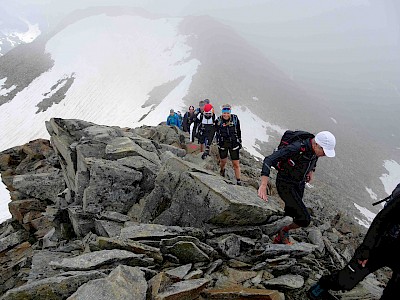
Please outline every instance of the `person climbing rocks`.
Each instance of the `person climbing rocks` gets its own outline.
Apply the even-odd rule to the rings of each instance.
[[[289,237],[289,231],[301,227],[307,227],[310,223],[311,217],[305,205],[302,200],[306,183],[312,182],[318,158],[323,156],[334,157],[336,141],[335,137],[330,131],[322,131],[315,135],[302,131],[292,131],[288,130],[284,134],[278,147],[273,153],[264,159],[261,175],[261,183],[258,190],[258,196],[265,201],[269,200],[266,192],[271,166],[278,170],[276,181],[276,186],[280,197],[285,203],[285,215],[293,217],[293,223],[282,228],[274,239],[274,243],[291,244]]]
[[[237,181],[237,185],[242,185],[239,158],[239,151],[242,147],[241,132],[240,126],[240,122],[237,115],[231,113],[231,107],[228,103],[222,106],[222,113],[215,122],[215,126],[216,136],[218,147],[220,159],[220,175],[225,177],[225,167],[227,162],[228,152],[232,161],[233,166],[235,175]]]

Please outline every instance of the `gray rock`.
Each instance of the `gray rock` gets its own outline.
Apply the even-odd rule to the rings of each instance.
[[[60,193],[65,189],[65,185],[64,180],[62,174],[58,171],[51,173],[28,174],[26,175],[15,175],[13,180],[13,184],[14,188],[23,193],[29,196],[42,200],[49,200],[55,203],[58,195]]]
[[[290,217],[286,216],[286,217],[280,219],[274,222],[269,224],[261,225],[260,228],[263,232],[265,234],[269,236],[271,235],[275,235],[279,230],[285,226],[290,225],[293,221],[294,220]]]
[[[176,237],[169,239],[162,239],[160,243],[160,246],[163,252],[165,249],[166,253],[168,251],[166,250],[168,246],[172,246],[176,243],[180,241],[191,242],[196,245],[196,246],[210,257],[214,257],[218,255],[218,252],[212,247],[204,243],[200,242],[200,240],[194,237],[190,236],[178,236],[180,237]]]
[[[217,235],[223,235],[231,233],[237,234],[237,235],[245,237],[249,237],[257,239],[260,239],[262,236],[262,231],[260,227],[258,226],[236,226],[234,227],[225,227],[213,229],[212,232]]]
[[[239,256],[240,255],[241,247],[241,241],[240,236],[239,236],[235,234],[230,234],[226,235],[209,240],[207,242],[226,256],[230,258],[235,258]]]
[[[178,258],[181,263],[187,263],[194,262],[192,263],[201,262],[205,262],[210,261],[210,259],[207,254],[206,254],[195,245],[194,243],[181,241],[176,243],[171,247],[170,247],[166,250],[173,255]]]
[[[123,223],[129,221],[131,221],[130,220],[129,216],[113,211],[104,211],[100,213],[99,219],[103,220],[107,220],[115,222]]]
[[[121,229],[120,237],[123,239],[131,239],[136,240],[140,239],[159,240],[168,238],[172,238],[177,236],[186,235],[195,237],[199,239],[204,239],[204,231],[196,228],[186,227],[171,226],[167,226],[156,224],[137,224]]]
[[[324,254],[325,246],[322,235],[321,231],[317,228],[310,228],[308,231],[308,238],[312,244],[316,245],[317,247],[316,249],[319,254],[322,255]]]
[[[186,154],[186,150],[176,147],[175,147],[171,145],[164,144],[160,144],[161,148],[160,151],[163,152],[169,151],[175,155],[179,157],[184,157]]]
[[[163,258],[160,249],[143,244],[136,241],[129,240],[125,240],[114,238],[98,237],[95,243],[90,243],[90,248],[92,251],[117,249],[126,250],[135,253],[140,254],[144,254],[149,257],[153,258],[157,262],[162,262]]]
[[[160,165],[160,160],[156,153],[144,150],[144,149],[127,137],[121,137],[112,140],[106,147],[106,157],[109,159],[118,159],[123,157],[132,156],[140,156],[157,165]]]
[[[112,127],[100,125],[93,124],[93,126],[89,126],[84,129],[81,131],[82,137],[85,140],[91,140],[93,141],[107,143],[113,139],[118,137],[122,137],[123,133],[121,129],[117,127]]]
[[[96,271],[92,271],[88,272],[69,272],[58,275],[60,276],[47,278],[29,283],[17,288],[10,290],[4,295],[0,299],[3,300],[38,299],[49,299],[60,300],[65,299],[75,292],[81,285],[91,280],[101,278],[105,276],[103,273]]]
[[[265,281],[263,283],[265,287],[273,287],[287,289],[297,289],[301,288],[304,284],[304,279],[302,276],[298,275],[284,275]]]
[[[157,177],[155,184],[162,187],[154,190],[147,198],[145,206],[142,214],[141,221],[150,221],[161,224],[168,225],[190,226],[202,228],[207,223],[229,226],[240,225],[254,225],[264,223],[271,215],[282,213],[281,210],[271,197],[269,202],[261,201],[253,190],[247,188],[229,184],[222,178],[200,168],[196,165],[175,157],[168,160],[164,165]],[[154,211],[163,211],[157,216],[154,215]]]
[[[172,277],[174,277],[180,280],[181,280],[188,274],[192,267],[192,264],[190,263],[185,265],[165,271],[166,274]]]
[[[28,233],[22,230],[17,232],[11,233],[11,234],[0,239],[0,253],[11,248],[12,248],[17,245],[28,239]]]
[[[50,262],[56,260],[60,260],[71,256],[70,254],[50,251],[46,250],[39,251],[35,250],[32,259],[32,264],[27,279],[29,283],[42,279],[56,276],[61,274],[63,272],[60,270],[56,270],[48,267]]]
[[[71,206],[67,208],[68,214],[68,215],[72,225],[75,233],[78,237],[82,237],[86,235],[93,230],[94,230],[94,221],[95,215],[90,213],[83,212],[82,208],[78,206]]]
[[[84,211],[99,213],[104,210],[116,211],[122,213],[127,213],[132,206],[136,201],[140,191],[138,184],[142,179],[143,177],[142,173],[123,166],[119,162],[96,159],[91,159],[90,178],[89,186],[85,189],[83,197],[83,205]]]
[[[73,295],[68,298],[68,300],[84,300],[88,299],[105,300],[129,300],[134,299],[141,300],[145,300],[146,298],[147,283],[143,272],[138,267],[119,266],[110,273],[108,277],[90,281],[80,287]]]
[[[124,226],[120,223],[115,222],[111,221],[101,220],[95,220],[95,230],[97,235],[105,237],[115,237],[119,235],[121,230]]]
[[[264,252],[256,257],[256,259],[270,258],[283,255],[288,254],[292,257],[302,257],[307,255],[311,253],[315,250],[316,246],[312,244],[306,243],[296,243],[292,245],[278,244],[268,244],[264,246]]]
[[[104,266],[113,266],[123,264],[131,266],[142,266],[146,267],[152,264],[154,260],[147,258],[142,254],[136,254],[123,250],[119,250],[115,249],[113,250],[103,250],[80,255],[80,256],[70,258],[66,258],[59,262],[52,261],[50,264],[52,267],[59,268],[66,270],[92,270],[97,269]]]
[[[197,299],[202,291],[206,288],[210,280],[202,278],[200,279],[195,279],[191,280],[183,281],[173,284],[167,288],[164,292],[158,294],[156,298],[157,300],[188,299]]]

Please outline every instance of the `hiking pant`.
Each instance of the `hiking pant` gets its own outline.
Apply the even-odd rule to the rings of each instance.
[[[400,260],[399,255],[400,247],[389,243],[385,243],[371,251],[370,257],[365,267],[362,267],[358,262],[357,258],[353,257],[348,264],[342,270],[334,272],[332,275],[324,276],[318,281],[323,289],[337,290],[350,290],[353,288],[369,274],[381,268],[386,266],[391,268],[393,272],[392,276],[383,292],[381,300],[396,300],[400,299]]]
[[[301,227],[307,227],[311,221],[311,217],[305,205],[302,200],[304,192],[305,187],[305,183],[299,183],[289,182],[284,180],[277,177],[276,184],[277,189],[278,193],[281,198],[285,203],[285,215],[293,218],[294,223]]]

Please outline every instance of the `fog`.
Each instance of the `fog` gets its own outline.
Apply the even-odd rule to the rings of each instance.
[[[44,32],[56,24],[64,16],[74,10],[92,6],[117,5],[141,7],[151,12],[175,16],[198,15],[209,15],[232,28],[258,49],[273,63],[307,91],[330,105],[338,122],[343,118],[354,119],[355,125],[365,128],[373,135],[396,148],[400,146],[400,139],[393,141],[392,132],[386,134],[397,122],[397,116],[393,113],[400,110],[400,3],[393,0],[376,0],[372,1],[360,0],[343,1],[331,0],[304,0],[300,1],[284,0],[218,0],[211,1],[165,0],[97,0],[75,1],[45,0],[1,0],[0,13],[0,29],[19,23],[11,17],[38,19]],[[387,123],[377,126],[376,122],[384,119]]]

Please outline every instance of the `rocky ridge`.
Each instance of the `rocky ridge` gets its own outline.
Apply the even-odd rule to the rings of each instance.
[[[156,127],[124,128],[103,126],[79,120],[51,119],[46,124],[51,140],[38,140],[0,152],[0,168],[3,181],[10,191],[12,202],[8,205],[13,218],[0,225],[0,299],[228,299],[306,299],[305,290],[322,275],[343,266],[353,253],[361,235],[358,227],[342,214],[338,214],[320,199],[318,190],[306,194],[305,201],[312,211],[313,221],[309,228],[297,230],[293,235],[294,245],[274,245],[271,239],[280,227],[291,222],[290,218],[283,216],[282,203],[271,185],[269,202],[261,201],[256,195],[261,164],[242,149],[241,162],[244,186],[235,186],[232,167],[228,165],[226,179],[218,175],[217,148],[212,148],[211,157],[202,161],[197,145],[188,144],[188,136],[176,128],[162,125]],[[387,276],[382,271],[370,276],[351,292],[335,294],[342,299],[378,299]]]

